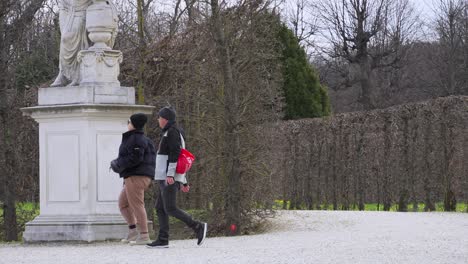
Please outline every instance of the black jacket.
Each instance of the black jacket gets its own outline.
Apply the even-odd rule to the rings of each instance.
[[[177,161],[181,151],[181,142],[179,129],[175,123],[170,122],[162,129],[160,142],[157,154],[168,155],[168,163],[177,163]]]
[[[120,177],[125,178],[132,176],[147,176],[154,180],[155,173],[156,151],[154,146],[150,139],[145,136],[143,131],[139,130],[132,130],[122,134],[122,142],[119,148],[119,153],[118,158],[111,163],[111,167],[115,172],[120,174]]]
[[[173,177],[177,181],[186,184],[187,180],[185,174],[176,174],[176,168],[178,159],[181,152],[181,132],[183,136],[183,133],[177,126],[176,121],[169,121],[167,125],[162,129],[160,142],[158,146],[158,149],[156,161],[156,171],[155,180],[165,180],[167,176]]]

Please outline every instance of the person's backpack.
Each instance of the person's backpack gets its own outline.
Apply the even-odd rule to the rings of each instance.
[[[176,173],[180,174],[184,174],[189,171],[195,159],[195,156],[185,148],[185,142],[183,137],[181,133],[178,134],[180,134],[181,142],[182,145],[181,152],[178,158],[176,169]]]

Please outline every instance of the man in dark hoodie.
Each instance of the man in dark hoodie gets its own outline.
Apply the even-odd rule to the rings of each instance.
[[[160,110],[158,119],[159,125],[162,130],[156,161],[156,167],[155,180],[159,181],[160,191],[157,200],[156,207],[160,229],[157,238],[154,242],[148,244],[147,248],[167,248],[169,243],[169,216],[172,216],[180,220],[194,230],[197,240],[197,244],[200,245],[204,242],[207,230],[207,224],[193,220],[191,216],[176,206],[176,195],[178,191],[188,192],[190,187],[184,174],[180,174],[176,173],[177,162],[181,149],[185,147],[185,143],[182,135],[176,123],[176,113],[171,107],[165,107]]]
[[[126,221],[129,227],[128,236],[121,241],[135,245],[144,245],[150,242],[147,223],[147,216],[144,204],[144,191],[147,190],[154,178],[155,170],[156,150],[151,140],[144,135],[143,129],[147,121],[146,115],[142,113],[138,113],[131,116],[127,125],[128,131],[123,133],[121,145],[120,145],[118,158],[111,162],[111,167],[114,172],[119,173],[121,178],[124,178],[124,185],[119,197],[118,204],[122,215]],[[136,228],[138,224],[139,234]]]

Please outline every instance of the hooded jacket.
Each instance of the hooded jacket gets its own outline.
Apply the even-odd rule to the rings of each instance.
[[[155,180],[165,180],[167,176],[172,176],[177,181],[186,184],[187,182],[185,174],[179,174],[175,172],[179,155],[183,144],[182,135],[176,125],[176,121],[169,121],[166,126],[162,130],[161,137],[157,153],[156,160],[156,165]]]

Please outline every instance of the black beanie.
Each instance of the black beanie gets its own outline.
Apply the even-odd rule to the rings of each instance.
[[[142,130],[147,121],[147,117],[145,114],[141,113],[135,113],[137,114],[133,114],[130,118],[130,120],[132,124],[135,128],[135,129]]]
[[[164,118],[168,120],[169,121],[175,121],[176,119],[176,114],[174,110],[170,107],[165,107],[161,108],[158,114],[159,116]]]

